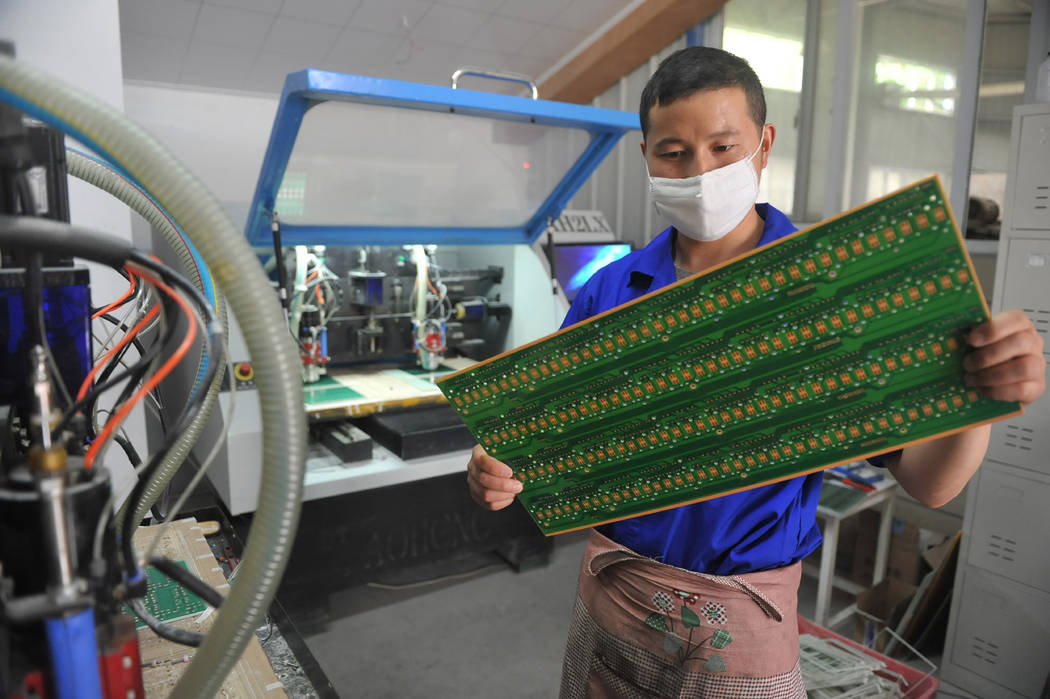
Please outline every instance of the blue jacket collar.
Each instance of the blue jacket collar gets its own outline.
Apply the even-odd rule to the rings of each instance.
[[[677,232],[673,227],[669,227],[652,240],[636,257],[627,277],[627,286],[636,287],[645,290],[652,288],[660,288],[674,282],[676,278],[672,252],[672,246]],[[796,231],[795,227],[784,214],[768,203],[757,203],[755,207],[764,224],[763,234],[756,247],[761,247]]]

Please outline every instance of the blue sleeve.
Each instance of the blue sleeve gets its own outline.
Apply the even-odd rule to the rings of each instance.
[[[872,456],[867,458],[866,461],[873,466],[881,468],[887,468],[886,460],[895,457],[899,457],[903,450],[895,450],[897,451],[888,452],[883,454]]]
[[[594,278],[590,279],[580,289],[570,306],[561,327],[563,329],[586,319],[595,314],[595,300],[592,282]]]

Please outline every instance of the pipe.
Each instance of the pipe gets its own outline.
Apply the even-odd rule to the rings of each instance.
[[[102,699],[101,686],[93,610],[89,608],[63,617],[52,618],[45,621],[46,633],[48,637],[55,691],[58,699]]]
[[[241,654],[265,614],[286,565],[300,514],[307,435],[299,360],[272,289],[244,236],[238,231],[213,196],[155,140],[113,108],[33,68],[0,55],[0,98],[18,109],[63,130],[114,162],[147,190],[177,220],[198,249],[226,295],[241,328],[256,368],[263,427],[263,466],[258,507],[241,565],[241,581],[233,589],[219,612],[212,630],[171,694],[177,699],[213,696]]]
[[[158,230],[174,252],[186,277],[202,292],[216,310],[222,324],[224,343],[228,335],[228,321],[225,298],[214,290],[209,271],[197,251],[162,208],[133,182],[123,175],[110,164],[71,148],[66,148],[68,173],[107,192],[128,206]],[[214,409],[222,381],[221,371],[207,388],[207,393],[198,413],[172,446],[147,486],[139,509],[130,516],[139,522],[161,495],[198,440]],[[189,400],[198,389],[207,368],[207,357],[202,353],[194,385],[190,392]],[[127,513],[125,504],[113,518],[118,532]]]

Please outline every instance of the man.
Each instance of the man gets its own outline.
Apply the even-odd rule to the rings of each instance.
[[[817,473],[593,529],[584,558],[562,679],[562,697],[603,696],[803,697],[795,612],[801,560],[820,545],[815,515],[822,475]],[[564,322],[568,326],[795,232],[787,218],[769,204],[756,204],[759,178],[775,139],[775,126],[766,123],[764,94],[757,77],[744,60],[717,49],[695,47],[676,52],[662,63],[643,91],[640,108],[643,152],[655,208],[674,224],[644,248],[602,269],[582,288]],[[991,398],[1032,403],[1045,389],[1042,342],[1030,320],[1020,311],[1006,311],[973,330],[967,338],[973,349],[965,361],[966,381]],[[872,459],[888,468],[907,491],[926,505],[941,506],[959,493],[982,461],[991,430],[985,425]],[[491,510],[508,506],[522,486],[507,467],[477,446],[468,465],[468,481],[473,499]]]

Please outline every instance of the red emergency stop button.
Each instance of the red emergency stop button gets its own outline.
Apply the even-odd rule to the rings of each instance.
[[[249,381],[253,379],[254,375],[254,370],[249,362],[241,362],[235,365],[235,374],[238,379],[242,381]]]

